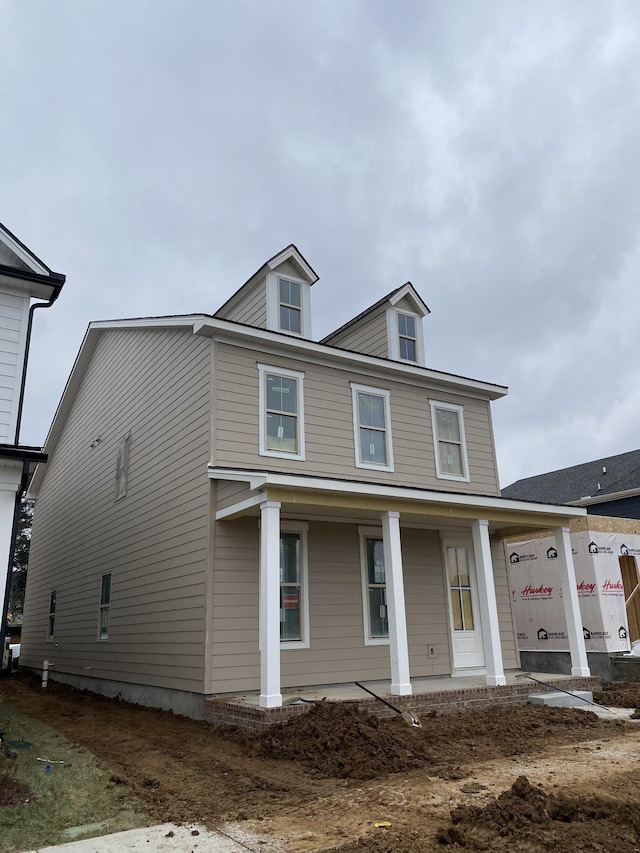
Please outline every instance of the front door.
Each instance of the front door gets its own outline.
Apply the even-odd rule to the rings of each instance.
[[[449,600],[449,611],[452,642],[454,671],[484,667],[484,656],[473,554],[470,545],[445,543],[445,555]]]

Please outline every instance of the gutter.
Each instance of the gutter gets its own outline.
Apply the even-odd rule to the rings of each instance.
[[[65,276],[60,274],[56,274],[56,283],[47,282],[53,288],[53,292],[48,301],[35,303],[30,306],[29,310],[26,341],[25,346],[25,354],[21,382],[17,417],[15,435],[15,444],[19,445],[19,436],[21,424],[24,400],[24,395],[26,382],[30,344],[33,321],[33,315],[36,309],[41,308],[48,308],[52,306],[59,296],[65,281]]]

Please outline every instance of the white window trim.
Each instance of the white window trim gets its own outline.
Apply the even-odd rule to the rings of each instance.
[[[412,364],[421,366],[425,366],[425,357],[422,316],[417,313],[393,307],[386,310],[388,345],[389,355],[390,359],[406,364]],[[416,334],[416,361],[400,358],[398,314],[403,314],[414,318]]]
[[[307,339],[312,339],[310,300],[310,286],[308,282],[300,278],[276,272],[267,273],[266,282],[267,308],[267,328],[272,331]],[[301,332],[297,333],[280,329],[280,315],[279,282],[281,278],[287,281],[291,281],[300,285],[301,295]]]
[[[391,423],[390,391],[362,385],[351,382],[352,397],[355,461],[355,466],[358,468],[378,471],[393,472],[394,468],[393,445]],[[362,461],[361,456],[358,393],[372,394],[383,398],[384,402],[387,461],[386,465]]]
[[[369,587],[367,557],[366,540],[373,538],[383,540],[383,534],[382,527],[375,527],[359,526],[358,530],[360,541],[361,581],[363,609],[364,641],[364,646],[388,646],[390,641],[388,637],[371,637],[369,602],[368,593]],[[385,565],[385,576],[387,569]]]
[[[430,400],[432,430],[434,447],[436,474],[437,478],[442,479],[460,482],[470,482],[469,468],[464,421],[464,410],[462,406],[445,402]],[[442,409],[450,411],[455,411],[458,415],[459,424],[461,439],[461,453],[465,473],[463,476],[441,472],[440,465],[439,442],[437,431],[436,409]]]
[[[309,524],[305,522],[285,521],[281,521],[280,533],[300,533],[300,567],[302,610],[302,640],[280,640],[280,650],[299,649],[310,649],[309,610],[308,567],[308,547],[307,536]]]
[[[304,373],[294,371],[271,365],[258,364],[259,376],[259,455],[293,460],[304,461],[305,457],[304,416],[304,393],[303,389]],[[292,453],[267,449],[266,420],[266,377],[267,373],[296,379],[298,392],[297,398],[298,410],[298,453]]]

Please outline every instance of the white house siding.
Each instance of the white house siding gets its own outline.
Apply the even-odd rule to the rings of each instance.
[[[0,288],[0,443],[14,443],[16,424],[25,348],[29,303],[29,298],[16,295]]]
[[[219,343],[217,347],[217,401],[218,413],[214,464],[242,468],[252,468],[308,474],[458,492],[499,495],[488,401],[421,387],[389,379],[342,369],[338,366],[327,367],[281,356],[256,353],[242,347]],[[279,459],[259,455],[258,362],[304,372],[305,432],[306,459],[302,461]],[[355,457],[351,381],[391,391],[391,418],[395,471],[387,472],[355,467]],[[437,479],[429,399],[463,405],[470,474],[470,483]]]
[[[388,680],[390,676],[389,645],[365,645],[359,532],[357,525],[311,521],[308,532],[310,649],[281,651],[282,687],[346,682],[356,680]],[[247,518],[215,525],[215,568],[212,621],[211,690],[216,694],[259,689],[260,661],[258,646],[258,588],[259,536],[257,518]],[[440,538],[437,531],[402,527],[401,535],[411,676],[416,678],[451,674],[450,637]],[[507,613],[504,608],[506,567],[497,565],[496,579],[506,667],[515,666],[513,628],[507,599]],[[428,646],[435,646],[436,656],[429,659]]]
[[[389,357],[386,314],[386,305],[350,326],[341,333],[330,340],[327,344],[349,350],[378,357]]]
[[[27,666],[38,667],[46,657],[55,664],[55,673],[203,692],[205,637],[205,599],[210,485],[206,473],[209,454],[210,414],[210,341],[180,330],[119,330],[102,333],[49,464],[37,499],[28,579],[21,660]],[[126,497],[114,501],[116,464],[119,442],[130,431],[129,471]],[[97,640],[101,575],[112,572],[109,640]],[[57,590],[54,642],[46,642],[50,589]]]

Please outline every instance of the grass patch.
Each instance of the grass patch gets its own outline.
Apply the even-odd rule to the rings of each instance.
[[[144,813],[142,804],[85,750],[72,743],[42,723],[23,714],[0,699],[0,726],[7,742],[19,742],[14,746],[9,745],[18,758],[8,758],[0,751],[0,790],[19,794],[3,800],[8,803],[18,798],[18,805],[0,805],[0,853],[12,853],[148,825],[150,821]],[[29,742],[31,746],[20,749],[20,742]]]

